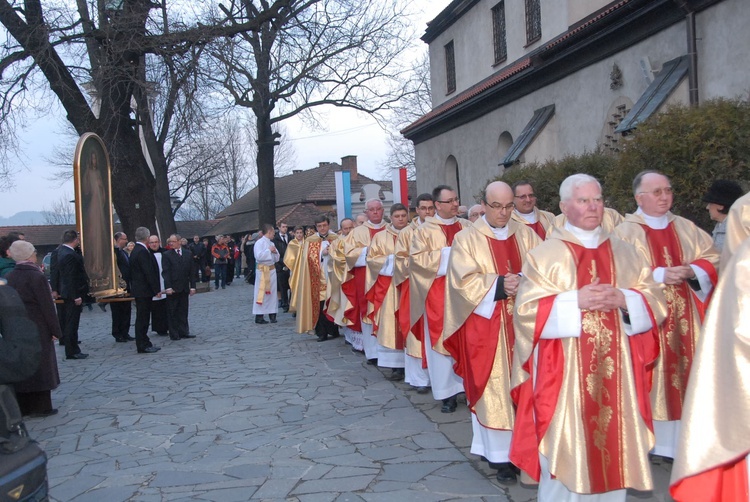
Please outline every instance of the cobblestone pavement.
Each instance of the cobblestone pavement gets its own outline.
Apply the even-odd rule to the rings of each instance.
[[[279,313],[279,324],[255,326],[251,312],[252,289],[239,280],[226,289],[197,295],[191,300],[190,323],[195,339],[175,341],[152,334],[152,341],[163,349],[155,354],[137,354],[134,343],[115,343],[110,334],[111,313],[84,310],[79,331],[83,350],[91,355],[87,360],[67,361],[61,347],[57,348],[62,384],[53,394],[53,404],[61,411],[56,416],[26,421],[32,436],[39,440],[49,456],[50,498],[57,501],[157,501],[180,500],[229,501],[258,500],[324,501],[385,501],[490,500],[517,502],[535,500],[536,490],[498,485],[487,466],[469,453],[472,425],[464,402],[455,414],[442,414],[430,395],[418,395],[406,385],[385,380],[385,371],[366,365],[363,357],[352,353],[341,338],[318,344],[314,336],[294,334],[294,318]],[[669,471],[662,467],[653,467],[660,489],[628,500],[668,500],[664,494]]]

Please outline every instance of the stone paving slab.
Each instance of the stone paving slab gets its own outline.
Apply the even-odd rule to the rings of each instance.
[[[153,334],[152,341],[163,349],[155,354],[136,354],[134,343],[115,343],[109,332],[111,316],[96,309],[82,313],[80,332],[83,351],[91,354],[87,360],[67,361],[58,347],[58,361],[62,383],[52,396],[59,415],[26,422],[32,436],[39,440],[49,457],[50,496],[52,501],[155,501],[188,500],[213,501],[278,500],[309,502],[350,501],[533,501],[537,491],[518,486],[507,488],[495,483],[494,472],[470,453],[471,425],[465,402],[455,414],[442,414],[430,395],[419,395],[403,382],[390,382],[383,377],[390,372],[370,366],[339,339],[317,344],[314,336],[294,334],[294,319],[288,314],[279,314],[279,324],[255,326],[252,313],[252,289],[240,281],[225,289],[197,295],[191,299],[190,316],[191,332],[198,338],[176,341]],[[665,489],[669,474],[668,466],[654,469],[662,490],[630,500],[666,500]]]

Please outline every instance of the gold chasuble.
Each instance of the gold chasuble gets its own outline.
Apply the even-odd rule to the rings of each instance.
[[[398,306],[396,314],[400,332],[406,336],[405,343],[405,351],[410,357],[422,359],[422,349],[420,340],[411,332],[410,305],[410,295],[409,264],[411,243],[414,232],[419,225],[419,217],[415,217],[406,228],[402,229],[397,240],[395,250],[393,283],[398,288]]]
[[[750,239],[746,239],[728,262],[722,264],[722,274],[705,319],[702,333],[698,341],[692,372],[686,395],[682,426],[671,476],[671,495],[679,502],[740,501],[750,500],[746,457],[750,451],[750,322]]]
[[[514,323],[516,342],[513,362],[512,395],[518,406],[510,457],[511,461],[538,481],[540,473],[539,453],[548,459],[550,473],[569,490],[581,494],[596,494],[630,487],[640,490],[651,490],[653,486],[648,453],[654,444],[649,396],[650,368],[658,354],[658,342],[655,330],[627,337],[622,311],[580,311],[581,327],[580,337],[540,338],[558,294],[577,290],[595,281],[638,293],[643,299],[654,326],[661,323],[666,313],[661,286],[654,281],[648,264],[633,246],[602,231],[596,248],[587,249],[567,229],[555,228],[547,239],[528,254],[517,296]]]
[[[355,266],[364,248],[369,247],[372,239],[377,233],[385,230],[385,224],[378,228],[368,221],[362,225],[353,229],[344,240],[344,253],[347,269],[347,275],[342,284],[342,290],[350,304],[345,309],[342,321],[344,325],[357,332],[362,332],[361,322],[372,324],[366,317],[368,303],[365,297],[366,266]]]
[[[295,292],[298,286],[298,274],[295,268],[299,266],[299,260],[302,250],[302,244],[296,239],[292,239],[289,244],[285,253],[283,262],[284,264],[290,272],[290,278],[289,282],[291,293],[289,312],[296,312],[296,301]]]
[[[665,294],[668,308],[666,321],[659,326],[660,355],[654,370],[651,396],[653,419],[663,421],[680,420],[683,403],[694,352],[708,300],[704,303],[698,299],[686,280],[681,285],[665,285]],[[669,224],[664,230],[651,229],[640,215],[628,214],[624,222],[616,229],[615,234],[633,245],[649,261],[651,268],[684,265],[696,265],[707,273],[712,284],[716,285],[719,255],[711,236],[686,219],[667,212]]]
[[[605,231],[609,233],[613,232],[616,227],[624,220],[623,216],[617,211],[611,208],[605,207],[601,227]],[[554,217],[553,225],[547,230],[547,237],[553,228],[563,228],[568,219],[562,213]]]
[[[329,248],[328,293],[328,302],[327,310],[328,314],[337,325],[345,326],[343,321],[344,313],[350,306],[346,297],[343,293],[341,287],[347,275],[346,261],[344,253],[344,246],[345,238],[340,236]]]
[[[442,248],[451,246],[454,236],[464,228],[471,226],[471,221],[459,218],[453,224],[445,224],[434,217],[427,217],[424,223],[415,230],[410,249],[410,261],[409,265],[410,275],[409,285],[410,297],[410,313],[411,331],[423,344],[430,343],[433,349],[440,354],[449,355],[442,343],[442,336],[444,317],[444,305],[446,293],[445,286],[445,277],[436,277],[441,260]],[[424,326],[422,317],[428,315],[428,323],[430,340],[424,340]]]
[[[517,222],[528,226],[538,235],[540,239],[544,240],[550,228],[554,226],[555,216],[553,213],[539,209],[534,207],[533,212],[535,215],[536,223],[531,223],[515,210],[511,213],[511,219]]]
[[[454,366],[456,374],[462,377],[469,407],[481,425],[493,429],[513,430],[515,411],[510,395],[511,364],[514,341],[513,319],[514,297],[494,302],[494,308],[490,319],[474,312],[487,294],[494,295],[496,279],[509,273],[520,274],[523,259],[529,251],[541,242],[530,226],[510,220],[507,225],[508,239],[499,240],[483,218],[479,218],[471,227],[457,234],[453,242],[446,282],[445,319],[444,328],[444,345],[456,362]]]
[[[729,260],[746,238],[750,237],[750,192],[735,201],[730,209],[726,219],[726,231],[724,247],[721,253],[721,260],[722,268]]]
[[[295,270],[298,279],[294,282],[298,285],[294,297],[297,310],[296,323],[298,333],[304,333],[313,329],[317,323],[320,310],[320,301],[326,300],[327,272],[321,259],[321,251],[324,246],[324,242],[328,242],[330,248],[338,238],[336,234],[330,233],[323,239],[316,233],[305,239],[301,259]]]
[[[377,233],[373,238],[367,253],[367,262],[365,294],[368,304],[367,318],[373,323],[373,335],[377,337],[378,344],[389,349],[404,350],[405,340],[398,328],[395,313],[398,303],[397,290],[394,284],[392,275],[379,275],[388,260],[392,263],[396,242],[400,232],[389,224],[384,231]]]

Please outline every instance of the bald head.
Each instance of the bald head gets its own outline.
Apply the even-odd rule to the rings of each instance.
[[[502,228],[506,226],[511,216],[514,206],[514,196],[512,188],[506,183],[499,181],[490,183],[486,188],[482,203],[485,213],[485,219],[490,226],[497,228]]]

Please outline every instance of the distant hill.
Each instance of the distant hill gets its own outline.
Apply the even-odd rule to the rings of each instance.
[[[42,225],[46,224],[44,213],[41,211],[23,211],[8,217],[0,217],[0,226],[25,225]]]

